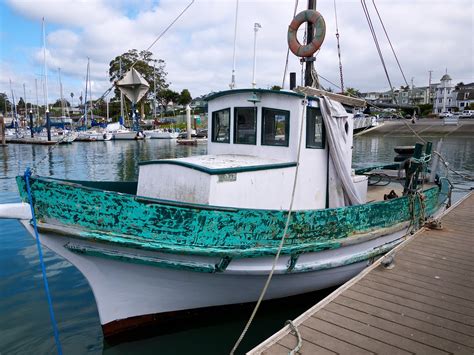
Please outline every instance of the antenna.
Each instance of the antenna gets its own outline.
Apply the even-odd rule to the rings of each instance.
[[[235,20],[234,35],[233,54],[233,60],[232,73],[231,84],[229,85],[231,89],[235,88],[235,62],[236,46],[237,28],[238,10],[238,6],[239,0],[236,0],[236,5]]]
[[[260,24],[259,23],[255,23],[254,26],[254,54],[253,73],[252,88],[255,88],[256,86],[256,49],[257,33],[260,28],[262,28]]]

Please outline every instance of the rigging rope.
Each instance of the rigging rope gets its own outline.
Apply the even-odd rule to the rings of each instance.
[[[336,33],[337,45],[339,64],[340,77],[341,87],[341,93],[344,93],[344,88],[343,73],[341,56],[340,43],[339,39],[340,37],[338,27],[338,22],[337,13],[336,0],[334,0],[335,21],[336,25]]]
[[[406,85],[409,86],[404,73],[401,67],[400,63],[393,47],[390,39],[387,32],[385,27],[378,10],[374,0],[372,0],[373,4],[385,34],[390,46],[397,63]]]
[[[168,26],[164,29],[152,43],[145,51],[147,51],[153,47],[156,43],[174,24],[188,9],[194,2],[196,0],[191,0],[191,1],[181,12]],[[115,84],[115,83],[105,91],[100,98],[95,101],[98,101],[102,99],[114,88]],[[135,65],[139,60],[139,58],[132,63],[130,69],[134,67]]]
[[[282,89],[284,89],[286,78],[287,71],[288,67],[289,53],[290,50],[288,45],[287,51],[285,65],[282,82]],[[300,0],[295,0],[295,6],[294,8],[293,19],[296,15],[297,8],[298,6],[298,1]]]
[[[307,100],[306,94],[302,102],[303,106],[302,113],[298,147],[295,172],[289,208],[284,230],[277,252],[273,261],[272,268],[268,276],[264,286],[258,300],[248,321],[244,329],[231,351],[230,354],[233,355],[237,349],[243,339],[249,328],[256,314],[265,295],[272,278],[283,247],[286,239],[292,213],[298,175],[303,133],[303,125],[306,112]]]
[[[365,2],[365,0],[361,0],[361,4],[371,32],[378,53],[385,72],[386,77],[390,86],[392,97],[396,104],[398,104],[398,100],[396,98],[394,94],[394,89],[389,76],[380,46],[377,38],[373,24],[371,20],[369,11]]]

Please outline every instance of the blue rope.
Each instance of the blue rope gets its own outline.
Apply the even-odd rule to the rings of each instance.
[[[35,233],[37,247],[39,255],[42,272],[43,280],[48,303],[51,322],[52,323],[57,350],[59,355],[62,355],[62,349],[61,344],[59,339],[59,335],[52,305],[52,302],[47,279],[46,273],[40,241],[39,234],[38,235],[37,224],[33,204],[31,192],[29,179],[31,175],[31,171],[29,167],[27,167],[24,174],[30,207],[31,208],[32,220]]]

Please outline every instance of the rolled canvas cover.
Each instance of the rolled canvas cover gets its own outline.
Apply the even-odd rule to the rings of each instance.
[[[321,110],[326,129],[326,133],[329,149],[329,207],[332,208],[361,204],[362,200],[358,194],[352,179],[351,169],[352,155],[352,123],[349,121],[353,119],[353,115],[346,112],[342,104],[327,97],[323,96],[321,100]]]

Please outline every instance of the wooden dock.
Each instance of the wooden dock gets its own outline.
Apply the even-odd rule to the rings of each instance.
[[[449,209],[442,217],[442,230],[423,229],[362,272],[309,310],[292,322],[303,340],[299,354],[360,354],[364,353],[395,354],[419,353],[426,354],[474,354],[474,192],[470,194]],[[288,325],[249,352],[249,354],[287,354],[297,346],[298,338]],[[394,262],[387,268],[383,266],[391,257]]]

